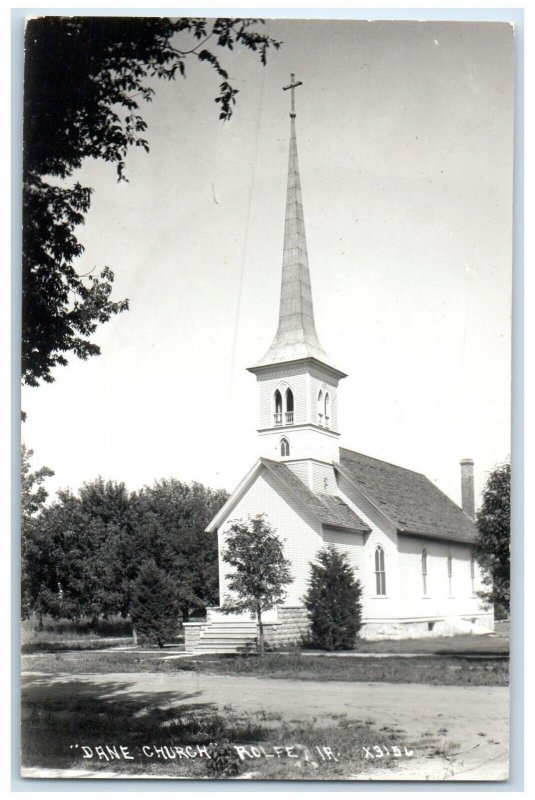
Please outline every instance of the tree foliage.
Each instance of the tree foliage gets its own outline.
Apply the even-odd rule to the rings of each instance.
[[[228,493],[222,490],[212,490],[196,482],[186,484],[174,479],[165,479],[157,482],[151,487],[147,487],[132,496],[129,526],[134,553],[141,555],[150,552],[158,565],[164,567],[175,581],[175,589],[183,619],[187,621],[190,614],[218,603],[218,563],[216,534],[205,533],[206,526],[228,498]]]
[[[156,644],[161,648],[168,642],[175,640],[178,632],[178,604],[176,598],[174,583],[170,576],[162,569],[158,567],[153,558],[142,563],[133,586],[133,592],[131,608],[132,623],[141,642]]]
[[[31,460],[34,454],[33,450],[29,449],[23,444],[21,450],[21,513],[23,522],[30,519],[41,510],[46,501],[48,494],[43,484],[47,477],[52,477],[54,474],[53,470],[45,466],[36,470],[32,470]]]
[[[69,180],[87,157],[115,164],[119,179],[124,179],[125,160],[130,147],[140,147],[148,152],[147,126],[140,113],[140,103],[152,101],[157,80],[173,80],[177,74],[185,77],[187,60],[195,59],[211,66],[220,82],[216,100],[221,120],[230,119],[238,90],[233,87],[218,54],[241,47],[257,54],[264,65],[269,47],[279,47],[279,43],[255,29],[263,22],[257,19],[133,17],[74,17],[47,16],[29,20],[25,29],[25,61],[23,185],[23,270],[22,371],[23,383],[33,386],[54,380],[52,371],[56,365],[66,365],[69,352],[83,359],[101,352],[91,338],[98,325],[128,308],[128,300],[112,301],[113,272],[106,266],[97,274],[79,275],[74,265],[83,248],[75,233],[90,207],[91,189]]]
[[[34,453],[23,444],[21,451],[21,597],[21,612],[23,619],[29,615],[32,604],[32,596],[35,592],[35,585],[32,586],[31,567],[34,556],[32,545],[34,534],[35,518],[43,508],[48,496],[47,492],[43,484],[46,478],[54,475],[54,471],[45,466],[36,470],[32,469],[31,460]]]
[[[249,517],[247,521],[237,520],[232,523],[225,538],[225,548],[222,555],[223,560],[232,567],[232,572],[226,575],[229,588],[233,595],[224,599],[222,610],[226,613],[248,611],[254,614],[258,624],[260,653],[264,654],[264,636],[262,613],[283,602],[286,596],[286,588],[293,580],[290,569],[291,562],[284,557],[283,542],[269,524],[264,513],[253,517]]]
[[[330,651],[353,649],[361,626],[361,582],[355,578],[354,570],[349,563],[347,556],[332,544],[318,553],[316,563],[312,563],[308,587],[304,602],[310,619],[312,643],[317,647]]]
[[[41,506],[32,518],[24,543],[23,574],[26,615],[29,611],[72,619],[90,616],[93,621],[116,614],[126,617],[130,614],[134,585],[142,565],[151,559],[173,582],[174,599],[185,621],[190,614],[218,601],[217,542],[214,535],[205,533],[205,527],[228,497],[225,491],[208,489],[199,483],[185,484],[172,479],[156,482],[154,486],[129,494],[123,484],[98,478],[83,485],[78,494],[59,490],[55,501],[46,507]]]
[[[506,462],[496,467],[489,475],[483,494],[482,506],[477,515],[476,522],[478,530],[478,538],[474,554],[482,570],[484,584],[490,588],[481,593],[482,598],[489,603],[496,604],[508,613],[510,602],[510,493],[511,476],[510,463]]]
[[[30,540],[27,574],[29,578],[31,606],[39,615],[48,614],[56,618],[77,619],[83,616],[91,617],[95,624],[106,606],[104,600],[106,589],[105,580],[106,562],[101,558],[103,544],[107,539],[109,532],[99,519],[87,513],[78,497],[69,491],[60,490],[54,503],[44,508],[34,520]]]

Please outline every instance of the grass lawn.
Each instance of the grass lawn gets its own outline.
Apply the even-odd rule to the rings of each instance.
[[[509,685],[509,672],[507,659],[483,660],[446,656],[439,656],[435,658],[371,658],[362,659],[350,657],[332,658],[320,655],[282,654],[269,654],[262,658],[256,655],[246,656],[200,656],[195,659],[182,659],[166,663],[177,670],[192,670],[220,674],[245,675],[256,675],[273,678],[330,681],[347,681],[368,682],[383,681],[393,683],[418,683],[440,685]]]
[[[50,617],[44,616],[41,629],[36,614],[31,617],[22,621],[21,626],[21,638],[23,644],[35,641],[42,641],[81,640],[88,637],[93,638],[123,637],[132,635],[132,626],[131,621],[118,617],[112,617],[108,619],[98,619],[96,627],[90,619],[84,618],[77,621],[62,619],[56,620]]]
[[[131,645],[133,641],[131,621],[116,617],[106,620],[99,620],[95,628],[89,619],[84,619],[77,622],[66,620],[55,620],[45,617],[42,631],[40,630],[36,619],[23,620],[21,627],[21,654],[69,652],[68,651],[96,650],[117,646]],[[184,640],[183,633],[178,633],[176,643],[181,644]]]
[[[241,675],[257,675],[265,677],[303,680],[420,683],[440,685],[508,685],[509,673],[507,658],[483,659],[445,655],[429,658],[355,658],[350,656],[335,658],[322,655],[303,655],[299,653],[269,653],[262,658],[256,655],[205,655],[165,660],[157,653],[110,652],[104,653],[79,652],[46,654],[23,658],[23,669],[34,672],[78,674],[82,673],[151,672],[164,672],[191,671],[216,674]]]
[[[85,636],[79,639],[66,639],[56,640],[47,638],[24,643],[20,646],[22,655],[38,653],[51,653],[98,650],[114,646],[131,644],[133,639],[124,637],[117,638],[107,637],[106,639]]]

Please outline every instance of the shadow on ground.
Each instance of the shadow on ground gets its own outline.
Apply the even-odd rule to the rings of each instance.
[[[126,767],[132,770],[133,762],[111,762],[104,759],[83,759],[82,745],[93,749],[97,746],[127,747],[137,763],[147,761],[140,749],[145,745],[189,745],[208,742],[225,737],[227,724],[217,713],[214,704],[195,702],[200,692],[177,692],[170,701],[168,691],[133,691],[130,684],[118,681],[103,683],[95,681],[70,678],[59,683],[51,683],[48,676],[27,676],[24,680],[23,701],[21,717],[22,765],[61,768],[88,766],[95,768]],[[179,708],[172,704],[173,700],[181,702]]]
[[[249,761],[237,764],[242,776],[265,780],[340,780],[358,772],[374,769],[377,763],[397,767],[400,758],[389,748],[393,738],[398,745],[405,741],[405,731],[386,724],[379,731],[371,720],[352,719],[345,713],[326,713],[308,720],[286,719],[283,713],[263,709],[237,710],[229,705],[219,707],[211,701],[200,702],[200,691],[170,691],[168,675],[160,687],[155,675],[140,674],[141,686],[114,677],[104,683],[98,675],[79,678],[71,676],[25,675],[23,679],[22,742],[22,764],[34,778],[43,773],[49,777],[60,776],[59,771],[83,769],[122,776],[151,775],[162,778],[226,778],[214,772],[213,742],[219,757],[228,743],[250,747]],[[372,742],[383,749],[380,762],[366,760],[365,747]],[[197,749],[197,755],[182,757],[176,749]],[[121,747],[128,747],[128,761],[121,757]],[[98,758],[97,746],[110,757]],[[211,760],[198,752],[204,749],[212,754]],[[239,761],[235,748],[230,748],[232,759]],[[107,745],[118,753],[117,758],[108,750]],[[253,743],[261,757],[254,756]],[[92,751],[93,759],[82,758]],[[165,755],[155,754],[158,747]]]

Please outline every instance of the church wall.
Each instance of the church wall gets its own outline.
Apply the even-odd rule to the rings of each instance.
[[[451,632],[456,625],[461,628],[474,619],[478,630],[493,628],[493,612],[482,606],[476,594],[482,587],[480,569],[475,565],[474,593],[472,593],[470,574],[470,546],[396,534],[394,527],[382,522],[379,513],[341,476],[337,476],[340,493],[372,530],[366,539],[363,558],[358,574],[364,586],[363,599],[363,638],[373,638],[433,635]],[[386,595],[378,598],[375,592],[374,554],[377,544],[381,545],[385,552]],[[423,595],[421,556],[424,545],[428,553],[427,566],[427,597]],[[448,579],[448,549],[452,555],[452,592],[450,597]]]
[[[309,460],[303,460],[301,461],[285,461],[287,467],[307,486],[309,486]]]
[[[264,512],[271,525],[284,540],[285,555],[292,563],[292,570],[295,580],[288,588],[288,595],[283,606],[293,607],[302,605],[302,598],[306,591],[310,567],[310,562],[314,560],[323,543],[321,532],[321,524],[296,502],[292,494],[274,480],[265,470],[258,477],[249,490],[233,510],[228,519],[220,526],[218,534],[219,554],[220,601],[228,591],[225,575],[231,569],[221,559],[221,552],[224,547],[224,535],[232,520]]]
[[[355,533],[326,528],[324,531],[324,541],[326,545],[333,544],[341,551],[345,552],[352,567],[357,570],[356,577],[362,580],[362,575],[365,568],[365,556],[364,552],[365,538],[365,534],[361,533]]]
[[[361,601],[363,620],[370,619],[397,617],[399,613],[399,590],[398,567],[397,534],[393,526],[380,525],[377,515],[372,516],[372,509],[359,501],[351,484],[339,475],[338,486],[340,496],[371,529],[370,533],[364,534],[364,543],[357,551],[353,549],[350,553],[351,562],[358,568],[356,575],[360,580],[363,588]],[[376,594],[375,551],[378,544],[384,549],[385,559],[386,594],[381,596]],[[339,537],[341,549],[344,545],[345,538],[336,533]]]
[[[313,460],[311,462],[312,484],[312,489],[315,493],[336,494],[337,492],[337,485],[334,470],[332,463],[328,464]]]
[[[336,494],[337,490],[336,479],[332,463],[327,463],[314,459],[306,459],[294,461],[285,459],[285,463],[292,472],[315,493]]]
[[[471,547],[460,543],[450,543],[417,537],[399,536],[400,567],[400,608],[403,615],[408,618],[430,617],[435,618],[466,617],[470,618],[489,617],[489,611],[482,606],[477,594],[482,588],[481,573],[476,563],[474,571],[475,576],[473,592],[470,569]],[[425,546],[427,553],[427,566],[426,593],[424,596],[422,570],[422,551]],[[448,552],[452,554],[451,594],[449,589],[448,568]]]

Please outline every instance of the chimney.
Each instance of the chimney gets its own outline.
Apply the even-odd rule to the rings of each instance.
[[[461,469],[461,483],[462,505],[462,510],[473,520],[475,517],[474,481],[474,470],[473,472],[474,463],[472,459],[464,459],[460,461]]]

